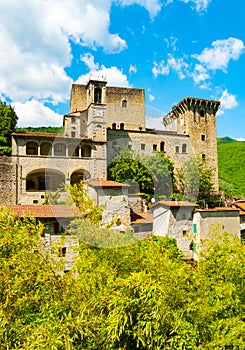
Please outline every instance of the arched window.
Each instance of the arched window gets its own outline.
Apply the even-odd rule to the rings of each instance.
[[[89,173],[89,172],[83,169],[79,169],[77,170],[72,173],[70,181],[71,185],[77,184],[81,182],[82,180],[86,180],[91,178],[90,174]]]
[[[160,145],[160,152],[164,152],[165,150],[165,142],[161,142]]]
[[[26,191],[31,191],[29,192],[38,191],[45,191],[47,190],[52,191],[56,191],[57,189],[62,187],[62,186],[65,182],[65,176],[63,173],[50,169],[38,169],[28,174],[26,178]]]
[[[90,146],[85,144],[86,145],[82,145],[81,149],[81,153],[82,157],[91,157],[91,148]]]
[[[124,99],[122,102],[122,108],[126,108],[127,106],[127,100]]]
[[[101,88],[97,87],[96,87],[94,91],[94,103],[102,104],[101,103],[102,92]]]
[[[51,157],[51,143],[47,142],[42,142],[40,146],[40,155],[50,155]]]
[[[79,155],[79,146],[71,144],[68,146],[68,156],[73,157],[78,157]]]
[[[112,129],[115,130],[116,130],[116,123],[112,123]]]
[[[200,111],[200,116],[203,117],[205,116],[205,111],[206,110],[202,109]]]
[[[56,143],[54,146],[54,155],[57,156],[66,156],[66,145],[62,143]]]
[[[175,153],[179,153],[179,146],[176,146],[175,149]]]
[[[120,130],[124,130],[124,123],[121,123],[120,126]]]
[[[182,144],[182,153],[187,153],[187,145],[186,144]]]
[[[29,155],[38,155],[38,144],[36,142],[30,141],[31,142],[27,142],[26,147],[26,154]]]

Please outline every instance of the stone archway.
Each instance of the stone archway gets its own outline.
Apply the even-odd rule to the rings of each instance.
[[[81,182],[82,180],[86,180],[91,178],[91,176],[89,172],[83,169],[79,169],[75,171],[74,171],[71,176],[70,181],[71,185],[77,184]]]
[[[51,169],[38,169],[29,173],[26,178],[26,191],[29,192],[36,192],[41,191],[39,192],[48,191],[55,191],[60,188],[65,184],[65,175],[62,173],[58,171]]]

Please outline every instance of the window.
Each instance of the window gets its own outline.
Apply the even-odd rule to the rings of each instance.
[[[145,150],[145,144],[141,144],[141,150]]]
[[[96,103],[100,104],[101,102],[102,92],[101,88],[97,88],[99,87],[95,88],[94,93],[94,103]]]
[[[38,153],[38,146],[36,142],[27,142],[26,147],[26,154],[29,155],[37,155]]]
[[[164,152],[165,150],[164,151],[165,146],[165,142],[161,142],[160,145],[160,152]]]
[[[74,138],[75,138],[76,134],[76,132],[74,131],[71,132],[71,137]]]
[[[65,156],[66,154],[66,148],[65,144],[59,143],[58,143],[54,145],[54,155],[59,156]]]
[[[59,257],[65,257],[66,255],[66,247],[63,247],[59,249]]]
[[[38,200],[33,200],[33,204],[38,204]]]
[[[179,153],[179,146],[176,146],[175,148],[175,152],[178,153]]]
[[[72,123],[76,123],[76,117],[71,117],[71,121]]]
[[[121,123],[120,126],[120,130],[124,130],[124,123]]]
[[[206,110],[202,109],[200,111],[200,116],[203,117],[205,116],[205,111]]]
[[[187,153],[187,146],[188,145],[184,144],[182,146],[182,153]]]
[[[42,144],[41,142],[40,149],[40,155],[51,155],[51,143],[47,142],[43,142]]]
[[[157,144],[153,144],[153,150],[154,152],[157,151]]]
[[[183,237],[186,237],[187,235],[187,230],[183,230]]]
[[[205,141],[206,139],[206,137],[203,133],[201,136],[201,141]]]
[[[112,125],[112,129],[115,130],[116,130],[116,123],[113,123]]]
[[[126,108],[127,106],[127,100],[123,100],[122,103],[122,108]]]
[[[206,161],[204,160],[206,160],[206,155],[204,154],[202,154],[202,160]]]

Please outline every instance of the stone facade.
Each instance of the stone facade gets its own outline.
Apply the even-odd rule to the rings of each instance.
[[[21,167],[17,164],[12,163],[10,157],[9,157],[4,156],[0,158],[0,204],[6,205],[7,204],[16,204],[18,197],[19,178],[20,176]]]
[[[72,84],[70,104],[70,113],[64,116],[64,134],[60,135],[43,133],[14,133],[12,137],[12,165],[8,167],[15,170],[15,182],[10,175],[12,185],[8,184],[12,198],[6,196],[7,200],[19,204],[35,204],[43,202],[45,191],[54,191],[63,184],[76,183],[83,179],[107,180],[107,170],[118,151],[118,147],[128,146],[138,153],[151,155],[158,151],[162,152],[174,162],[175,166],[181,168],[184,162],[194,156],[200,155],[206,158],[209,165],[217,170],[217,156],[215,115],[219,107],[220,102],[191,98],[184,98],[178,105],[174,106],[171,112],[163,118],[163,122],[166,126],[166,131],[161,131],[145,128],[145,114],[144,89],[113,87],[107,87],[104,80],[91,79],[87,85]],[[215,185],[218,190],[218,176],[216,171],[215,180]],[[168,128],[171,123],[174,128]]]

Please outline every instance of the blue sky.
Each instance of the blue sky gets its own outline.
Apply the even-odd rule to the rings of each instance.
[[[0,98],[11,102],[19,117],[19,126],[62,125],[62,115],[69,112],[69,98],[71,83],[86,83],[90,75],[107,78],[108,85],[145,88],[147,124],[149,127],[162,128],[162,116],[170,111],[172,106],[186,96],[220,100],[223,105],[217,116],[217,133],[218,137],[227,136],[241,140],[245,139],[245,91],[243,87],[245,79],[245,34],[244,23],[245,2],[241,0],[227,1],[213,0],[54,0],[10,0],[1,3],[0,20]]]

